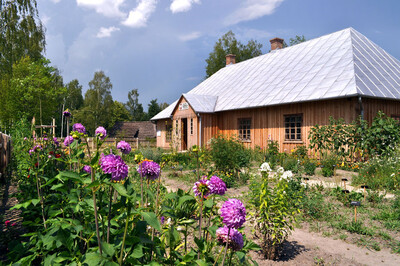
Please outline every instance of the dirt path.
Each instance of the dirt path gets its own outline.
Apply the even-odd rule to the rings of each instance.
[[[374,265],[400,265],[400,256],[391,253],[389,249],[384,249],[377,251],[372,250],[342,241],[323,236],[319,234],[310,232],[306,229],[300,229],[296,228],[289,237],[287,242],[284,245],[282,257],[277,261],[267,260],[263,258],[261,254],[253,252],[249,255],[260,265]],[[175,191],[179,188],[187,190],[192,187],[177,179],[173,179],[163,178],[163,182],[169,191]],[[227,194],[232,197],[237,197],[248,191],[248,187],[228,189]],[[338,184],[333,181],[319,180],[309,180],[316,184],[321,184],[327,187],[336,187]],[[245,230],[247,236],[257,243],[259,240],[252,237],[251,229],[248,225]],[[357,189],[350,186],[348,189]]]

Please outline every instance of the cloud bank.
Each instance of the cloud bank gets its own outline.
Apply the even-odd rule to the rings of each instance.
[[[120,6],[126,1],[124,0],[76,0],[78,6],[94,9],[96,12],[108,17],[122,17],[126,16],[126,14],[120,10]]]
[[[145,27],[147,26],[147,22],[153,12],[155,11],[158,0],[141,0],[137,6],[137,7],[130,11],[127,19],[125,19],[122,23],[123,25],[134,28],[138,28]]]
[[[101,27],[99,31],[96,36],[98,38],[104,38],[111,37],[111,34],[116,31],[119,31],[120,29],[116,27],[112,26],[113,27],[104,28],[106,27]]]
[[[237,24],[243,21],[248,21],[253,20],[259,18],[263,16],[272,14],[275,10],[284,0],[247,0],[243,5],[226,18],[225,23],[227,25],[232,25]]]
[[[172,13],[186,12],[190,10],[191,9],[193,4],[200,4],[200,0],[173,0],[170,6],[170,11],[171,9]]]

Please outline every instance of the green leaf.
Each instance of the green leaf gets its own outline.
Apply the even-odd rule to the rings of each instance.
[[[155,214],[156,213],[150,212],[141,212],[141,214],[146,222],[151,226],[160,232],[162,231],[161,225],[160,222]]]
[[[139,259],[139,258],[143,257],[144,253],[143,255],[143,245],[139,244],[137,245],[136,245],[132,253],[132,257]]]
[[[111,186],[121,195],[126,197],[130,197],[129,196],[124,186],[120,183],[111,183]]]
[[[196,260],[197,265],[202,266],[208,266],[208,263],[204,262],[206,261],[200,260]]]
[[[83,263],[88,265],[91,266],[96,266],[101,265],[105,262],[105,258],[103,257],[98,253],[86,253],[84,257]]]
[[[194,197],[191,195],[185,195],[179,198],[179,202],[177,208],[180,208],[186,201],[190,200],[194,200]]]
[[[211,199],[207,199],[204,203],[205,207],[209,208],[213,208],[212,207],[214,203],[215,202]]]
[[[36,206],[40,201],[40,199],[32,199],[31,201],[34,206]]]
[[[112,257],[115,253],[115,249],[113,245],[105,242],[103,242],[101,243],[103,252],[110,257]]]
[[[96,187],[100,185],[100,181],[98,180],[96,180],[89,185],[86,187],[89,188]]]

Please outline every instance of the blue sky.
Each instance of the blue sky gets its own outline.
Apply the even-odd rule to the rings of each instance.
[[[95,71],[102,70],[109,76],[113,85],[112,95],[115,100],[126,103],[128,91],[138,89],[140,95],[139,99],[146,109],[150,100],[157,98],[159,102],[171,103],[184,93],[190,90],[203,80],[205,75],[205,61],[219,37],[231,29],[236,35],[237,39],[246,44],[251,38],[263,44],[263,54],[270,49],[269,38],[280,37],[287,41],[296,35],[304,35],[308,40],[349,27],[352,27],[383,48],[390,54],[400,60],[400,1],[396,0],[337,0],[333,1],[309,0],[136,0],[37,0],[40,17],[46,28],[46,57],[50,59],[53,65],[60,69],[65,83],[78,78],[84,92],[88,89],[88,83],[93,77]]]

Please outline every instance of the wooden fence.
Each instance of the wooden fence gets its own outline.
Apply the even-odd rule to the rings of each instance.
[[[4,134],[0,132],[0,180],[5,178],[7,174],[7,165],[9,164],[11,157],[11,137],[8,135]]]
[[[115,146],[119,141],[123,140],[127,142],[131,145],[132,149],[137,149],[143,147],[156,147],[156,143],[155,139],[148,139],[128,138],[107,138],[104,144],[104,146],[110,146],[108,147]],[[93,138],[89,137],[91,138],[88,138],[88,142],[91,148],[92,149],[96,148],[94,146]]]

